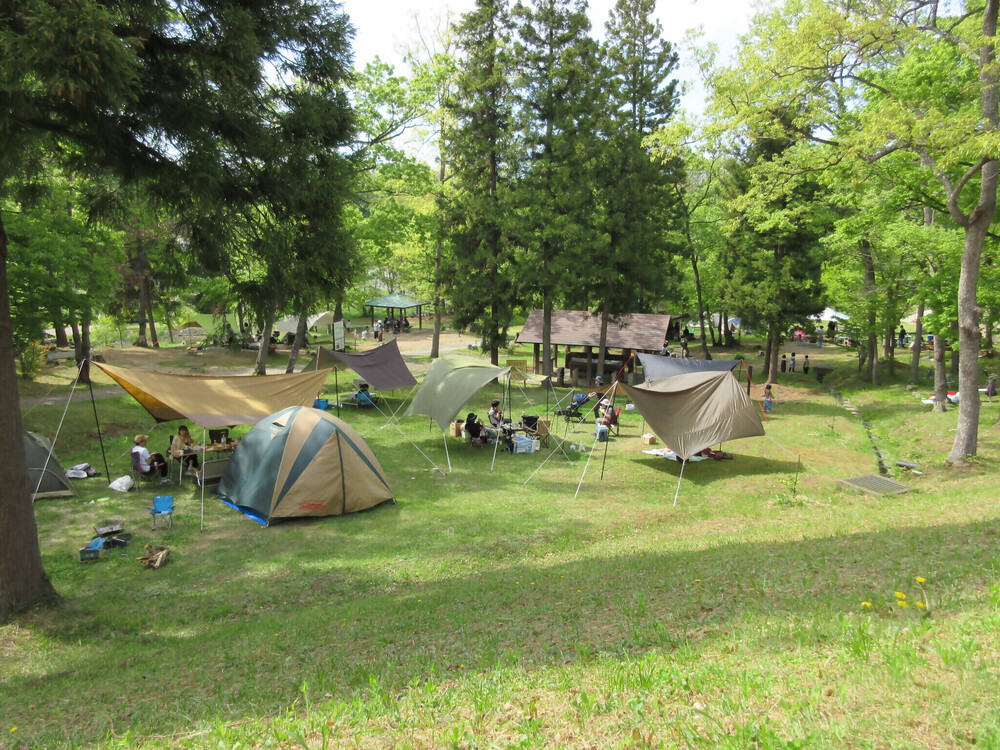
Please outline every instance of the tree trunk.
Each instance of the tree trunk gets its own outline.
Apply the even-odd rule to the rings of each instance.
[[[922,318],[924,310],[924,305],[922,301],[917,306],[916,318],[914,326],[914,340],[911,357],[910,370],[910,382],[916,385],[919,381],[919,371],[923,340]]]
[[[610,295],[605,301],[602,307],[601,317],[600,342],[596,374],[603,376],[607,342],[607,332],[610,315]]]
[[[769,348],[770,358],[768,366],[768,382],[773,383],[777,382],[778,374],[778,366],[780,347],[780,335],[777,330],[777,326],[773,323],[768,326],[769,334]]]
[[[77,361],[77,366],[80,374],[78,380],[79,384],[90,384],[91,338],[90,339],[91,317],[91,311],[89,307],[85,307],[81,312],[81,330],[80,337],[81,345],[80,347],[82,358]]]
[[[697,261],[697,252],[692,252],[691,257],[691,261],[696,287],[698,310],[700,329],[700,336],[703,353],[706,360],[712,360],[707,343],[705,332],[705,318],[703,297],[703,293]],[[713,344],[715,343],[713,333]]]
[[[264,324],[261,339],[261,345],[257,357],[253,374],[258,375],[266,375],[266,368],[267,358],[270,347],[270,341],[274,319],[274,311],[268,311],[265,316]]]
[[[542,358],[543,358],[542,373],[547,377],[551,377],[552,373],[551,360],[551,329],[553,302],[546,291],[543,303]]]
[[[983,246],[996,210],[998,175],[998,163],[996,159],[985,159],[981,170],[979,200],[964,226],[966,232],[959,283],[958,299],[959,348],[960,352],[959,387],[960,396],[958,421],[953,445],[948,458],[952,462],[961,462],[977,453],[980,410],[979,378],[980,326],[980,310],[977,303],[977,291]],[[998,0],[986,0],[983,12],[982,29],[983,42],[979,53],[980,95],[980,114],[995,134],[1000,127],[1000,105],[995,45],[998,15]],[[949,196],[949,211],[954,214],[957,210],[958,195]]]
[[[867,344],[868,360],[864,379],[877,386],[877,370],[875,366],[877,359],[877,351],[876,312],[870,300],[866,305],[868,309],[867,322],[868,333]],[[875,293],[876,283],[874,261],[868,241],[861,241],[861,260],[864,272],[864,288],[866,297],[869,301]]]
[[[726,347],[732,347],[736,346],[736,341],[732,334],[729,321],[728,311],[723,311],[724,331],[724,336],[723,340]]]
[[[152,287],[149,274],[147,273],[144,278],[143,282],[146,287],[147,291],[145,299],[147,307],[145,312],[148,320],[149,330],[149,340],[153,348],[159,348],[159,344],[154,321],[152,298]]]
[[[946,411],[948,407],[947,390],[947,381],[945,361],[945,347],[943,338],[935,334],[934,339],[934,368],[935,372],[934,377],[935,387],[934,391],[935,399],[935,403],[933,409],[936,412],[942,412]]]
[[[55,343],[56,347],[63,348],[68,348],[69,342],[66,332],[66,325],[60,308],[53,310],[53,322]]]
[[[765,342],[764,361],[763,372],[768,374],[767,377],[769,377],[771,363],[772,345],[772,340],[770,336],[770,330]]]
[[[290,374],[294,372],[296,361],[300,350],[304,344],[307,330],[308,319],[308,315],[307,311],[303,311],[300,315],[297,324],[296,331],[292,346],[288,364],[286,368],[286,374]]]
[[[6,475],[0,486],[0,624],[4,623],[14,614],[37,604],[55,599],[57,595],[42,566],[36,521],[29,488],[27,464],[23,441],[23,427],[19,404],[6,265],[8,252],[6,232],[0,215],[0,455],[4,456]]]

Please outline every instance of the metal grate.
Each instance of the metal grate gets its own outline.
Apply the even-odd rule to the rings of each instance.
[[[875,474],[869,474],[853,478],[838,480],[837,485],[846,489],[871,495],[899,494],[908,492],[912,489],[906,485],[891,479]]]

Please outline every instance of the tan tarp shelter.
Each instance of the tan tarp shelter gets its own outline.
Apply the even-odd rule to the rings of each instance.
[[[394,498],[386,476],[373,452],[357,432],[344,422],[323,411],[305,407],[293,407],[269,416],[260,422],[243,438],[220,483],[219,494],[223,501],[264,525],[280,518],[339,515],[364,510]]]
[[[233,425],[254,424],[263,418],[290,406],[312,406],[331,371],[326,369],[313,372],[267,376],[210,376],[162,374],[96,363],[94,364],[109,375],[143,406],[157,422],[187,419],[204,428],[215,428]]]
[[[333,311],[328,311],[320,313],[314,314],[307,316],[307,330],[320,326],[327,326],[332,325],[335,321],[335,315]],[[297,330],[299,317],[296,315],[286,317],[274,324],[273,331],[277,333],[290,333],[294,334]]]
[[[654,433],[682,459],[686,460],[700,451],[718,443],[740,438],[765,435],[759,409],[749,398],[731,372],[698,371],[669,377],[643,386],[622,386]]]
[[[434,361],[428,370],[424,380],[404,416],[427,414],[445,431],[464,405],[482,388],[495,379],[505,376],[510,371],[509,367],[497,367],[485,361],[459,355],[442,357]]]

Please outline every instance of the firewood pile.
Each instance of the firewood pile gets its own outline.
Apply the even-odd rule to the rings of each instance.
[[[169,556],[169,549],[164,546],[155,546],[147,544],[144,548],[145,554],[137,558],[138,562],[145,566],[156,569],[165,564]]]

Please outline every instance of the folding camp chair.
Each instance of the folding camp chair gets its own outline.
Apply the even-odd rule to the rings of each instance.
[[[148,473],[143,473],[140,469],[137,453],[130,452],[130,472],[133,482],[133,487],[138,490],[141,482],[155,482],[160,483],[161,476],[158,471],[152,471]]]
[[[152,528],[156,529],[159,521],[165,529],[170,529],[172,525],[172,514],[174,510],[174,499],[172,495],[166,495],[164,496],[154,496],[153,501],[154,505],[151,507],[147,506],[152,516]]]

